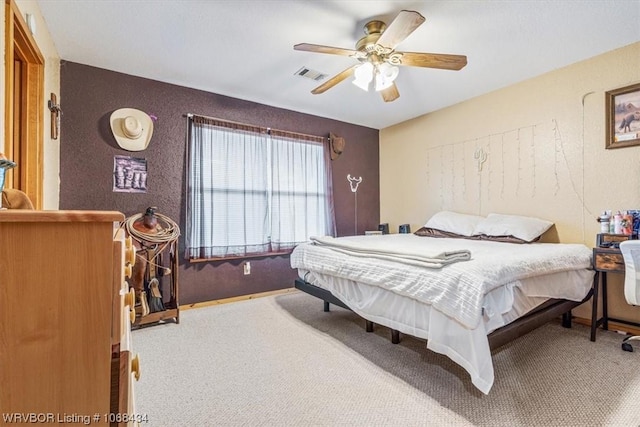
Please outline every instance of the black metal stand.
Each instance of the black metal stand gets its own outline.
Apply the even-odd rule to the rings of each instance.
[[[581,302],[566,300],[550,300],[544,303],[539,307],[528,314],[503,327],[496,330],[488,335],[490,348],[494,349],[499,347],[514,339],[527,333],[557,317],[562,315],[562,326],[567,327],[571,327],[571,310],[581,304],[596,296],[593,288]],[[318,287],[308,283],[299,278],[295,280],[294,286],[298,289],[303,291],[324,301],[324,311],[329,311],[329,303],[337,305],[351,311],[351,309],[327,290]],[[400,332],[391,328],[391,342],[395,344],[400,343]],[[373,332],[374,323],[365,319],[365,327],[367,332]]]

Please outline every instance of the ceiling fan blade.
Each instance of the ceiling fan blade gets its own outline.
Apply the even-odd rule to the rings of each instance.
[[[397,87],[395,83],[394,83],[389,87],[387,88],[382,90],[381,93],[382,97],[385,102],[391,102],[395,100],[400,97]]]
[[[467,58],[463,55],[439,54],[430,53],[408,52],[397,52],[402,54],[401,61],[400,59],[401,65],[453,70],[459,70],[467,64]]]
[[[354,70],[361,64],[356,64],[349,68],[348,68],[331,78],[321,85],[317,87],[310,92],[313,94],[320,94],[331,88],[354,74]]]
[[[305,43],[302,43],[294,45],[294,50],[321,53],[339,55],[348,56],[352,56],[358,53],[356,50],[346,49],[328,46],[320,45]]]
[[[402,10],[394,20],[388,26],[377,41],[378,44],[387,48],[393,49],[408,36],[418,27],[425,22],[425,18],[419,13],[414,11]]]

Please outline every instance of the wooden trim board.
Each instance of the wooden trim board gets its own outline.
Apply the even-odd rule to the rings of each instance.
[[[269,296],[276,295],[286,294],[294,292],[299,292],[298,290],[292,287],[279,290],[265,292],[245,295],[234,297],[217,300],[208,301],[197,303],[182,305],[180,307],[181,310],[186,310],[230,303],[265,297]]]

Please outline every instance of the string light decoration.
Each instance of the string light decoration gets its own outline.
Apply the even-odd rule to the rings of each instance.
[[[570,152],[564,143],[561,126],[556,117],[546,121],[490,134],[478,138],[441,144],[426,149],[426,176],[431,195],[440,199],[441,206],[448,202],[467,201],[466,189],[467,183],[467,162],[475,161],[476,173],[470,175],[469,180],[477,192],[475,200],[481,202],[496,197],[503,201],[515,198],[529,198],[534,199],[541,196],[566,197],[575,197],[582,207],[582,232],[584,238],[587,219],[595,215],[585,201],[585,128],[586,124],[585,111],[585,99],[597,92],[588,92],[582,98],[582,127],[580,136],[582,144],[580,156],[575,158],[572,145]],[[574,160],[582,160],[582,167],[569,162]],[[443,159],[447,155],[451,155],[453,159]],[[482,174],[489,176],[483,181]],[[447,183],[451,184],[450,188],[444,188]],[[477,210],[481,212],[481,207],[478,203]],[[473,148],[467,144],[474,144]],[[439,191],[435,188],[439,185]]]
[[[427,165],[427,184],[439,184],[438,194],[442,209],[448,201],[454,203],[461,193],[463,201],[467,199],[467,163],[472,157],[475,164],[477,189],[474,199],[480,204],[483,187],[487,186],[486,197],[491,201],[493,186],[499,182],[500,187],[500,199],[504,200],[508,188],[506,178],[508,166],[514,163],[508,160],[509,152],[515,158],[515,171],[516,179],[512,181],[516,188],[509,187],[515,197],[520,197],[525,184],[530,185],[527,189],[533,198],[538,194],[537,183],[538,178],[537,151],[542,150],[541,144],[548,140],[539,131],[540,124],[533,124],[460,142],[450,143],[428,148],[426,153]],[[553,119],[555,195],[560,189],[559,171],[561,159],[565,155],[557,122]],[[434,155],[439,155],[439,169],[433,167]],[[501,156],[491,162],[491,153]],[[482,182],[482,174],[488,175],[488,181]],[[450,180],[451,186],[445,192],[445,186]],[[565,158],[566,168],[570,167]],[[446,159],[446,155],[451,155],[451,159]],[[495,174],[500,174],[498,179]],[[473,143],[473,147],[467,146]]]
[[[449,163],[450,167],[451,185],[452,191],[450,192],[452,200],[452,204],[456,203],[455,202],[455,198],[456,190],[455,192],[456,182],[456,176],[454,172],[455,147],[455,145],[451,145],[451,152],[450,159]]]
[[[532,195],[531,193],[532,199],[536,194],[536,167],[535,148],[534,139],[535,141],[536,127],[532,125],[531,129],[531,133],[530,148],[531,153],[532,175]]]
[[[521,156],[520,135],[520,129],[517,129],[516,146],[517,144],[517,173],[516,188],[515,195],[519,197],[519,193],[521,178]]]
[[[463,200],[466,200],[467,189],[466,186],[466,158],[464,154],[465,154],[465,142],[461,143],[463,156],[462,157],[462,194]]]
[[[491,190],[493,181],[493,177],[495,173],[492,166],[492,159],[491,155],[492,151],[491,147],[492,143],[492,137],[490,136],[488,137],[487,150],[487,155],[489,160],[488,175],[488,186],[489,190],[487,196],[487,197],[490,202],[491,198],[491,193],[490,188]]]
[[[431,168],[431,163],[430,165],[431,159],[430,153],[428,150],[426,153],[426,185],[430,185],[429,184],[431,181],[431,176],[430,172]]]
[[[559,185],[559,174],[558,167],[559,161],[558,157],[559,151],[559,145],[561,145],[561,138],[557,123],[555,119],[552,120],[553,125],[554,143],[554,168],[555,182],[556,182],[554,190],[554,195],[558,194],[560,186]]]
[[[559,153],[564,163],[566,169],[569,176],[569,181],[571,185],[572,190],[575,195],[580,201],[583,208],[587,209],[587,208],[584,202],[584,198],[583,194],[576,187],[576,183],[573,177],[570,166],[568,162],[567,155],[565,151],[564,145],[559,127],[556,120],[554,118],[554,131],[557,135],[557,137],[559,148]],[[559,181],[557,176],[556,178],[557,185],[559,189]],[[582,182],[583,190],[584,192],[584,178]],[[583,166],[584,164],[584,152],[583,155]]]
[[[440,205],[440,209],[444,209],[444,175],[443,171],[444,169],[444,165],[443,154],[444,146],[440,146],[442,147],[439,147],[440,161],[440,180],[439,191]]]
[[[501,193],[500,197],[502,201],[504,199],[505,179],[505,175],[504,171],[505,167],[504,158],[504,134],[501,134],[501,144],[500,148],[501,158],[501,167],[502,165],[501,172],[502,170],[501,177],[502,177],[501,184]]]

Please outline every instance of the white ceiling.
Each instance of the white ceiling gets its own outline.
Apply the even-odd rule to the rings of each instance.
[[[39,5],[61,59],[324,117],[380,129],[640,40],[640,0],[481,0],[381,1],[241,0],[227,1],[205,0],[38,0]],[[468,57],[468,65],[459,72],[402,66],[396,82],[400,93],[399,100],[385,104],[377,92],[364,92],[346,80],[320,96],[309,92],[321,83],[293,74],[304,66],[331,76],[358,62],[350,57],[294,51],[292,45],[303,42],[353,49],[357,40],[364,35],[362,26],[373,18],[390,23],[401,9],[419,11],[427,21],[395,48],[400,51],[460,54]]]

